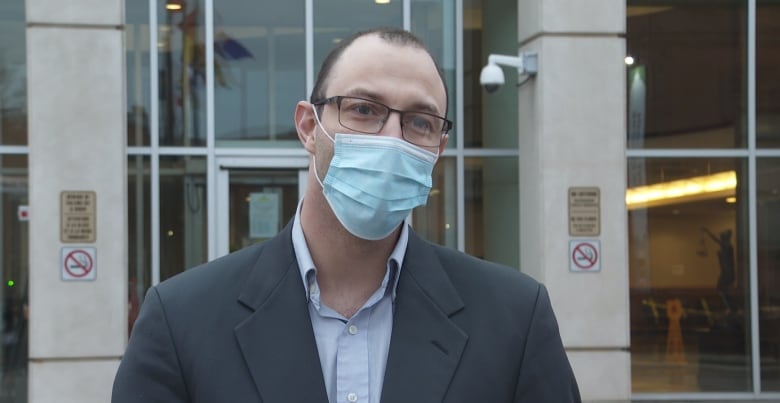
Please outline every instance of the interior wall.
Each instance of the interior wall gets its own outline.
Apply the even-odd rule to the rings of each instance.
[[[717,253],[718,247],[714,242],[701,228],[706,227],[716,235],[727,228],[735,232],[736,215],[733,210],[722,210],[716,214],[688,215],[674,215],[673,211],[669,213],[657,213],[650,209],[647,220],[647,246],[632,242],[630,252],[630,266],[646,269],[642,275],[631,277],[630,287],[675,288],[715,288],[719,272],[719,266]],[[641,248],[646,248],[646,262],[640,262]],[[732,244],[735,248],[735,254],[739,254],[735,235],[732,239]],[[742,269],[737,265],[737,270]]]

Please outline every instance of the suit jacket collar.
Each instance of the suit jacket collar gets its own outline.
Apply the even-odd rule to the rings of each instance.
[[[291,402],[324,403],[328,402],[315,340],[306,302],[305,293],[292,246],[291,225],[288,224],[278,235],[263,245],[257,262],[251,271],[238,301],[254,312],[234,329],[237,340],[257,389],[265,402]]]
[[[411,276],[410,281],[414,281],[439,309],[448,317],[462,309],[465,304],[442,266],[434,247],[427,241],[419,237],[414,231],[410,229],[407,251],[403,264],[404,270]]]
[[[468,335],[449,318],[463,308],[464,304],[443,268],[433,247],[410,230],[409,244],[399,282],[394,317],[394,322],[381,402],[385,403],[410,401],[435,402],[443,400],[467,342]]]
[[[256,265],[252,268],[239,299],[240,303],[253,311],[246,320],[235,328],[236,337],[253,379],[264,402],[289,402],[328,403],[316,345],[306,303],[305,294],[291,241],[291,225],[288,224],[276,237],[264,244]],[[382,394],[382,403],[409,401],[409,393],[413,392],[415,401],[442,401],[469,337],[449,318],[463,308],[464,304],[443,268],[432,246],[409,230],[409,242],[398,285],[391,341]]]

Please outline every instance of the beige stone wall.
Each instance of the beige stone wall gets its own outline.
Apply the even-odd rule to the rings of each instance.
[[[621,35],[625,30],[625,1],[615,1],[520,0],[518,4],[518,51],[538,52],[539,74],[518,89],[519,110],[521,269],[545,283],[549,289],[564,341],[582,392],[585,401],[627,401],[630,396],[630,378],[627,228],[625,203],[626,171],[625,147],[626,135],[625,42]],[[601,272],[575,273],[569,271],[569,240],[582,239],[570,236],[568,222],[568,191],[569,187],[599,187],[601,196],[601,231],[599,236],[588,238],[600,241]]]
[[[29,403],[57,402],[102,403],[109,401],[113,376],[126,344],[127,334],[127,204],[123,29],[123,2],[119,0],[72,0],[65,7],[59,0],[27,0],[26,5],[29,126],[30,206],[30,346]],[[60,231],[60,196],[63,191],[90,191],[96,194],[96,240],[88,243],[63,243]],[[62,279],[62,247],[92,247],[96,252],[93,269],[96,276],[92,281],[66,281]]]

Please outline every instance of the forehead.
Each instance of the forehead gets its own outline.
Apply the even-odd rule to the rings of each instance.
[[[430,105],[430,109],[440,113],[446,112],[446,97],[444,85],[433,60],[425,50],[412,44],[399,44],[386,41],[373,34],[357,39],[345,49],[333,66],[328,78],[327,96],[342,95],[368,95],[395,108],[404,109],[414,108],[419,105]]]

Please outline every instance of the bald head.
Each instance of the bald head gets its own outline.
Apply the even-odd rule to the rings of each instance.
[[[436,65],[435,60],[421,40],[410,32],[401,29],[389,27],[382,27],[356,33],[348,38],[341,41],[338,44],[325,58],[316,79],[315,84],[310,97],[310,102],[314,103],[326,98],[329,81],[334,67],[340,59],[346,49],[350,47],[355,41],[361,38],[369,36],[374,36],[379,38],[384,42],[402,47],[407,47],[422,50],[429,56],[435,67],[445,91],[445,106],[448,93],[447,88],[440,68]]]

